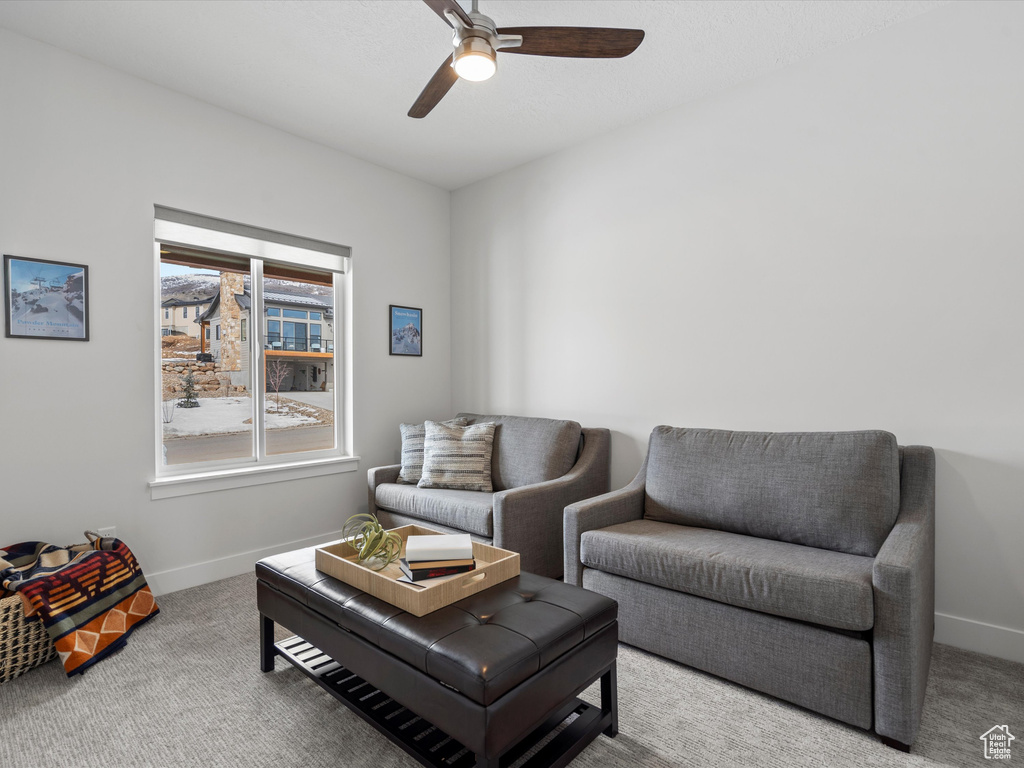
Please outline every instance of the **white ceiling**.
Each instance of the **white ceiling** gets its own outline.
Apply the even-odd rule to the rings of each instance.
[[[174,0],[122,2],[117,0],[1,0],[1,26],[248,117],[447,189],[454,189],[666,109],[695,100],[944,5],[948,0],[484,0],[479,8],[501,27],[548,25],[644,28],[647,37],[635,53],[625,59],[593,60],[500,55],[498,75],[484,83],[459,82],[431,114],[419,121],[405,114],[452,46],[450,28],[420,0]]]

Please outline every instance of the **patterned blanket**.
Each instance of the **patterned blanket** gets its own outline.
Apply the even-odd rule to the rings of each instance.
[[[133,630],[159,612],[157,605],[139,565],[129,548],[117,538],[101,538],[87,532],[89,543],[61,548],[41,542],[24,542],[0,550],[0,584],[6,589],[17,593],[22,597],[27,617],[38,613],[54,644],[68,676],[79,674],[124,646]]]

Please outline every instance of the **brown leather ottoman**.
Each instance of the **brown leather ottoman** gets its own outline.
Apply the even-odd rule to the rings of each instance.
[[[314,569],[314,548],[269,557],[256,564],[258,606],[261,616],[261,669],[272,671],[276,655],[282,655],[424,765],[490,768],[511,765],[569,717],[577,716],[529,759],[527,766],[565,766],[602,731],[609,736],[617,735],[615,662],[617,651],[617,603],[607,597],[528,572],[428,615],[418,618]],[[600,677],[601,708],[585,703],[576,696]],[[296,633],[296,637],[274,644],[273,623],[278,622]]]

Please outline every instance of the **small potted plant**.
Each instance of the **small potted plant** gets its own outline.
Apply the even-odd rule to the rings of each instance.
[[[343,526],[342,535],[356,552],[359,564],[372,570],[381,570],[391,563],[399,559],[403,542],[398,534],[386,531],[374,515],[364,513],[351,516]]]

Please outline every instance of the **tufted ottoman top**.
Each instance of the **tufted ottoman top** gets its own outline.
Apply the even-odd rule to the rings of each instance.
[[[414,616],[315,569],[314,547],[265,558],[256,565],[257,578],[375,645],[480,704],[486,706],[616,620],[617,603],[607,597],[545,577],[526,573],[422,617]]]

